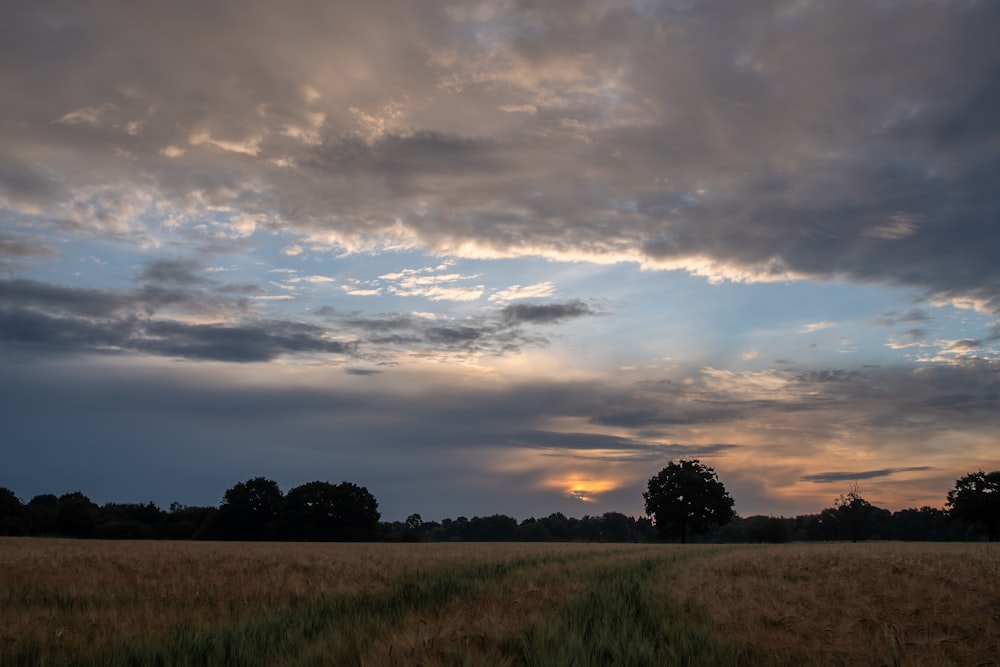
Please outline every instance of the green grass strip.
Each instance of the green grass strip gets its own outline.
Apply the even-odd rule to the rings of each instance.
[[[666,567],[672,567],[683,559],[706,555],[704,550],[686,550],[612,568],[600,568],[595,572],[589,590],[551,615],[546,623],[530,629],[506,649],[515,663],[533,667],[581,667],[712,666],[761,664],[749,655],[714,640],[664,591],[653,590],[653,576]]]

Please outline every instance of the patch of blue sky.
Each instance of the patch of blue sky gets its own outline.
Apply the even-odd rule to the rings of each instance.
[[[914,291],[875,285],[804,281],[761,284],[725,283],[711,284],[706,279],[677,271],[657,273],[642,272],[628,264],[597,268],[575,284],[579,291],[603,295],[611,312],[608,318],[576,327],[576,335],[602,348],[620,364],[643,364],[668,358],[697,364],[701,362],[748,368],[794,363],[825,365],[884,363],[901,358],[897,351],[885,346],[893,327],[886,327],[886,314],[924,313],[929,322],[953,325],[954,319],[938,315],[943,309],[916,305],[919,295]]]
[[[140,272],[146,253],[137,246],[118,242],[103,237],[71,236],[58,239],[52,245],[58,252],[56,256],[31,258],[12,272],[12,277],[36,280],[58,284],[70,284],[90,288],[128,288]]]

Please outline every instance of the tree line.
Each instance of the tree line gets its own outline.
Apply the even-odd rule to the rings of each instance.
[[[956,481],[943,509],[924,507],[891,512],[865,501],[856,485],[819,513],[787,517],[757,516],[739,517],[732,511],[733,501],[713,470],[694,459],[671,462],[650,481],[645,494],[647,517],[633,517],[617,512],[572,518],[559,513],[519,520],[503,514],[425,521],[416,513],[402,521],[382,522],[376,498],[365,487],[350,483],[309,482],[283,493],[275,481],[259,476],[229,487],[218,506],[186,506],[175,502],[165,511],[152,502],[96,504],[81,492],[37,495],[24,504],[10,489],[0,487],[0,535],[56,536],[107,539],[277,540],[298,541],[529,541],[648,542],[663,540],[687,542],[762,542],[864,540],[962,541],[1000,538],[1000,471],[971,473]]]
[[[226,491],[219,506],[186,506],[173,502],[166,512],[153,503],[109,503],[99,506],[81,492],[37,495],[24,505],[10,489],[0,488],[0,535],[39,535],[107,539],[285,540],[294,541],[368,541],[380,539],[382,532],[377,500],[366,488],[346,481],[338,484],[316,481],[295,487],[283,494],[274,480],[258,477],[237,484]]]
[[[648,482],[647,491],[643,494],[647,516],[652,516],[658,532],[664,540],[676,539],[683,543],[693,536],[703,541],[736,542],[783,542],[791,540],[851,540],[880,539],[934,541],[987,539],[992,542],[1000,536],[1000,471],[970,473],[957,480],[953,489],[948,494],[944,510],[927,507],[891,512],[873,505],[862,496],[857,484],[817,515],[803,515],[791,519],[760,516],[739,519],[733,511],[734,501],[712,468],[695,459],[671,462]]]

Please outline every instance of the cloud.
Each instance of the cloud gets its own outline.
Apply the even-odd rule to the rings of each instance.
[[[31,280],[19,279],[0,281],[0,303],[6,308],[14,308],[23,307],[80,317],[112,317],[121,312],[135,309],[137,305],[135,295],[122,290],[99,290],[58,286]]]
[[[478,278],[479,276],[464,276],[456,273],[428,275],[422,275],[424,271],[416,270],[404,270],[403,272],[381,275],[381,280],[389,282],[387,289],[398,296],[415,297],[422,297],[434,301],[473,301],[481,297],[484,292],[484,285],[464,285],[460,283]]]
[[[0,233],[0,256],[17,257],[48,257],[57,256],[59,253],[57,249],[40,240],[32,238],[17,238]]]
[[[53,122],[72,125],[84,124],[93,125],[99,125],[103,117],[110,113],[118,110],[117,106],[111,103],[106,103],[98,107],[85,107],[69,112]]]
[[[550,282],[546,281],[526,286],[512,285],[505,289],[497,291],[489,296],[488,301],[493,302],[505,302],[519,299],[538,298],[544,298],[554,296],[555,292],[555,286]]]
[[[142,284],[132,288],[76,288],[23,279],[0,281],[0,339],[37,353],[48,350],[62,354],[113,353],[141,353],[161,356],[241,362],[271,360],[284,355],[318,354],[349,355],[356,352],[356,342],[332,339],[328,331],[313,325],[252,317],[244,298],[247,294],[259,299],[263,291],[256,285],[221,284],[202,275],[202,268],[196,260],[155,260],[144,265],[135,279]]]
[[[150,320],[134,317],[107,317],[99,319],[68,315],[57,316],[28,308],[0,308],[0,340],[24,346],[21,350],[71,353],[76,354],[138,352],[157,356],[242,363],[269,361],[288,354],[314,354],[345,355],[354,353],[355,344],[327,339],[324,331],[317,327],[287,322],[251,321],[236,325],[217,324],[201,325],[169,320]]]
[[[576,300],[562,303],[534,304],[512,304],[501,309],[502,318],[506,321],[513,323],[550,324],[562,322],[567,320],[597,314],[588,305],[581,301]]]
[[[146,265],[139,275],[140,279],[148,283],[183,286],[204,285],[209,284],[211,281],[196,274],[203,268],[195,259],[180,259],[178,260],[155,260]]]
[[[803,333],[810,333],[824,329],[837,326],[837,322],[831,322],[824,321],[820,322],[810,323],[803,326],[800,331]]]
[[[32,214],[39,213],[69,194],[64,187],[51,177],[39,171],[23,161],[7,158],[0,161],[0,206],[8,207],[17,211]]]
[[[999,55],[991,48],[998,9],[990,3],[828,4],[791,12],[792,2],[726,11],[711,3],[616,6],[592,12],[569,11],[560,4],[495,6],[487,18],[452,10],[442,3],[386,3],[361,12],[349,6],[297,0],[294,12],[278,12],[261,1],[138,13],[124,3],[60,8],[57,22],[29,3],[7,15],[2,63],[10,102],[0,134],[9,158],[0,168],[2,194],[13,212],[74,222],[90,232],[151,237],[167,220],[187,225],[194,211],[241,209],[273,218],[290,257],[309,251],[369,252],[384,248],[420,248],[443,255],[471,257],[544,257],[605,263],[631,261],[650,269],[680,269],[715,280],[757,281],[830,279],[913,287],[943,299],[999,313],[1000,270],[994,262],[996,153]],[[443,301],[480,298],[475,285],[399,288]],[[76,45],[71,54],[39,47],[54,40]],[[329,62],[338,63],[353,75],[330,77]],[[295,40],[285,40],[290,17],[295,16]]]
[[[306,324],[266,321],[252,321],[242,325],[192,325],[176,322],[157,321],[146,323],[140,327],[139,335],[120,344],[148,354],[162,356],[244,363],[269,361],[288,354],[314,354],[337,355],[353,354],[357,344],[327,339],[324,329]]]
[[[359,287],[354,284],[346,284],[341,286],[345,293],[351,296],[366,297],[379,296],[382,292],[382,288],[380,287],[373,288]]]
[[[345,372],[351,375],[360,376],[365,376],[376,375],[382,372],[382,371],[376,369],[364,368],[360,368],[350,367],[345,369]]]
[[[925,342],[929,332],[923,328],[914,328],[903,332],[898,336],[891,338],[887,346],[893,349],[903,349],[913,347],[925,347],[933,344]]]
[[[942,341],[946,351],[952,352],[965,351],[982,348],[982,341],[971,339],[959,339],[961,340],[946,341]]]
[[[352,332],[376,348],[414,353],[443,352],[499,355],[518,352],[525,348],[545,345],[548,339],[523,331],[522,324],[556,324],[564,322],[568,319],[590,313],[578,309],[576,303],[543,305],[546,314],[553,308],[560,316],[517,318],[504,311],[496,314],[456,319],[421,313],[402,314],[394,313],[367,316],[349,315],[341,316],[330,311],[326,315],[346,331]]]
[[[928,466],[917,466],[913,467],[891,468],[876,470],[872,470],[856,472],[824,472],[807,475],[802,477],[802,481],[821,483],[825,483],[838,482],[886,477],[906,472],[919,472],[933,470],[933,468]]]
[[[911,309],[903,312],[893,311],[881,314],[875,321],[878,326],[889,327],[899,324],[903,324],[917,322],[928,322],[932,319],[928,314],[921,310],[917,309]]]
[[[612,462],[667,461],[671,459],[718,455],[728,450],[736,449],[739,445],[723,444],[689,445],[674,443],[666,444],[654,442],[645,442],[625,437],[593,433],[573,433],[542,431],[516,433],[506,438],[505,445],[540,450],[550,455],[564,458]]]
[[[522,331],[523,324],[555,324],[593,313],[583,302],[511,306],[495,314],[459,319],[393,313],[363,316],[320,306],[315,313],[325,321],[321,326],[258,314],[257,302],[299,299],[298,293],[274,293],[255,284],[221,283],[207,276],[219,273],[205,269],[196,259],[150,261],[136,273],[137,286],[130,288],[79,288],[21,279],[0,281],[0,339],[29,348],[37,354],[47,350],[61,354],[134,353],[239,363],[267,361],[282,357],[309,357],[325,354],[390,362],[396,355],[441,353],[502,355],[546,344],[545,338]],[[289,285],[275,284],[282,290],[298,284],[328,284],[326,276],[290,276]],[[425,276],[433,287],[436,277],[450,282],[455,276]]]

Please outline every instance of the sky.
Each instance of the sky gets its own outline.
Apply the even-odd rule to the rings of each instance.
[[[1000,464],[1000,3],[969,0],[763,0],[751,3],[704,0],[427,1],[219,0],[192,2],[50,0],[5,3],[0,38],[0,481],[22,498],[80,490],[97,502],[217,505],[234,483],[265,475],[286,490],[312,480],[354,482],[374,493],[385,520],[507,514],[514,516],[643,514],[642,490],[667,461],[693,457],[714,468],[742,515],[817,513],[855,485],[867,500],[888,509],[942,505],[958,476]]]

